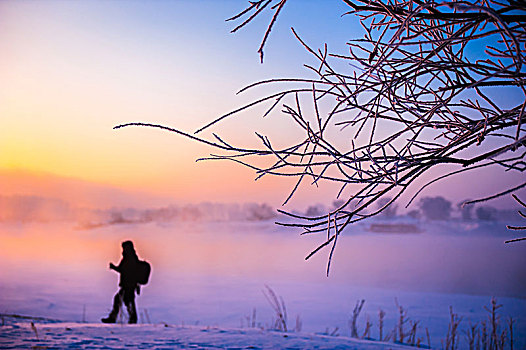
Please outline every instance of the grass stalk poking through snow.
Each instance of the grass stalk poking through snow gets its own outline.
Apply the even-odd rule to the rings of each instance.
[[[513,350],[514,339],[513,336],[513,323],[516,321],[511,317],[509,317],[508,320],[508,324],[510,335],[510,350]]]
[[[497,303],[496,298],[492,298],[490,302],[491,305],[490,308],[486,307],[485,308],[489,313],[489,319],[491,327],[491,332],[489,341],[489,345],[490,349],[499,349],[503,347],[500,342],[501,338],[499,332],[500,320],[500,316],[497,315],[497,310],[503,306]]]
[[[379,331],[379,341],[383,341],[384,340],[383,335],[384,319],[385,315],[385,311],[384,311],[381,309],[380,308],[378,313],[379,317],[379,321],[378,323]]]
[[[259,328],[263,328],[261,326],[257,324],[256,310],[256,308],[253,308],[251,313],[250,313],[244,317],[245,318],[241,320],[241,326],[243,327],[244,322],[242,321],[246,321],[246,326],[249,328],[256,328],[257,325],[258,325]]]
[[[352,317],[352,319],[350,323],[351,333],[351,337],[358,338],[357,321],[357,319],[362,309],[365,302],[364,298],[363,300],[358,300],[353,310]]]
[[[370,331],[372,327],[372,322],[371,324],[369,315],[366,315],[366,324],[364,332],[362,338],[367,339],[371,339],[370,335]]]
[[[395,297],[395,302],[396,306],[399,311],[399,317],[397,326],[395,327],[394,336],[394,341],[396,342],[403,343],[405,338],[404,325],[408,322],[407,315],[407,311],[400,305],[399,304],[397,299]],[[397,338],[397,334],[398,332],[398,336]]]
[[[507,327],[503,327],[501,332],[500,316],[497,314],[497,310],[503,306],[498,304],[496,299],[492,298],[490,302],[490,307],[485,306],[486,311],[489,313],[487,321],[481,321],[478,328],[478,324],[472,325],[470,322],[469,330],[465,332],[468,344],[470,350],[474,349],[489,350],[503,350],[509,339],[509,348],[513,350],[514,346],[513,331],[513,324],[515,320],[513,318],[509,318],[507,322]]]
[[[478,333],[477,324],[473,325],[470,323],[467,331],[464,331],[465,334],[468,342],[469,350],[475,350],[475,346],[477,343],[477,349],[481,348],[480,347],[480,334]]]
[[[297,315],[296,318],[295,328],[295,332],[301,332],[302,328],[302,321],[299,315]]]
[[[461,316],[459,319],[458,314],[453,313],[453,309],[450,305],[450,323],[448,327],[448,331],[446,337],[445,343],[443,346],[445,350],[454,350],[458,348],[458,327],[462,319]]]
[[[287,323],[287,312],[283,298],[279,296],[279,299],[272,289],[267,285],[265,285],[266,289],[262,291],[275,313],[275,319],[271,327],[271,328],[279,331],[288,332]]]

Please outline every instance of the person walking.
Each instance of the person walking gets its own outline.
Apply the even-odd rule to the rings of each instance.
[[[117,271],[120,275],[119,290],[114,297],[113,303],[113,307],[108,317],[100,319],[104,323],[115,323],[123,302],[126,307],[129,315],[128,323],[133,324],[137,323],[137,313],[135,303],[135,292],[140,295],[140,289],[136,270],[137,271],[139,263],[139,259],[134,249],[133,242],[128,240],[122,243],[122,259],[117,267],[112,263],[109,264],[110,269]]]

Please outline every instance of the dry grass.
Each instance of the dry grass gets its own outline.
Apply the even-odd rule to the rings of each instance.
[[[274,312],[274,319],[270,327],[271,329],[286,332],[288,331],[287,322],[287,312],[286,307],[284,301],[282,297],[278,297],[275,293],[269,286],[265,285],[265,290],[262,291]]]

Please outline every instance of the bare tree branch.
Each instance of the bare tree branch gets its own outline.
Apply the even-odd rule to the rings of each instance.
[[[312,251],[307,258],[332,244],[329,254],[329,268],[338,238],[347,226],[380,213],[383,209],[370,211],[369,207],[381,199],[390,198],[394,201],[410,188],[418,193],[429,184],[452,175],[465,176],[472,170],[492,165],[511,172],[524,173],[526,169],[525,155],[526,137],[526,88],[526,3],[517,1],[502,3],[492,0],[451,1],[445,2],[397,0],[343,0],[350,10],[345,14],[355,16],[365,30],[365,36],[348,41],[348,53],[330,53],[326,47],[316,52],[292,29],[294,36],[317,63],[306,67],[313,78],[278,78],[253,83],[240,90],[254,89],[262,85],[279,87],[276,93],[265,96],[211,121],[195,132],[200,132],[257,105],[270,104],[264,115],[279,111],[292,120],[305,135],[298,140],[286,139],[287,147],[275,148],[266,135],[258,135],[262,145],[260,149],[246,149],[232,145],[215,136],[217,143],[172,128],[135,123],[127,124],[160,127],[213,147],[225,153],[207,158],[235,161],[254,169],[258,177],[266,175],[297,177],[297,183],[286,197],[285,204],[295,194],[300,184],[308,178],[314,186],[325,180],[340,185],[339,197],[344,196],[344,205],[325,215],[311,217],[281,211],[295,221],[280,223],[286,226],[301,227],[308,234],[327,232],[327,239]],[[248,24],[265,9],[274,12],[258,51],[262,61],[264,45],[287,0],[251,1],[247,8],[228,20],[236,20],[249,16],[233,32]],[[492,97],[497,89],[505,89],[519,97],[512,107]],[[526,183],[517,183],[477,201],[489,200],[525,188]],[[433,178],[425,178],[427,184],[416,186],[416,180],[426,176],[432,168],[440,172]],[[264,167],[256,164],[262,158],[270,158],[272,166]],[[343,146],[340,138],[348,140]]]

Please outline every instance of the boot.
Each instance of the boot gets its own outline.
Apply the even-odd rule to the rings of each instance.
[[[100,320],[104,323],[116,323],[117,316],[118,312],[116,312],[112,311],[107,318],[103,318]]]
[[[104,323],[116,323],[116,318],[111,316],[111,315],[105,318],[103,318],[100,320]]]

